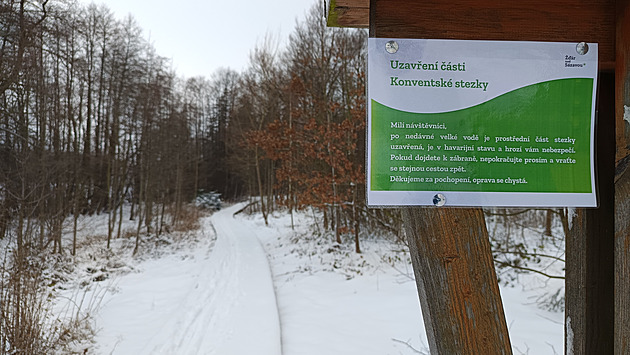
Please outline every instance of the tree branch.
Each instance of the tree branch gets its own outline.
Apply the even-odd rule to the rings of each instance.
[[[560,279],[564,280],[565,278],[564,276],[552,275],[546,273],[535,269],[520,266],[514,265],[509,263],[496,260],[494,262],[500,266],[511,267],[515,269],[537,273],[546,277],[553,279]]]

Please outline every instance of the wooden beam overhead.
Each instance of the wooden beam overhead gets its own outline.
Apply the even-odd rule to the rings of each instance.
[[[579,37],[582,41],[599,43],[599,54],[600,69],[613,71],[615,60],[615,1],[609,0],[576,1],[568,0],[559,0],[550,2],[546,0],[534,0],[523,2],[497,2],[493,0],[455,0],[451,1],[437,0],[417,1],[393,0],[388,2],[378,2],[378,8],[373,10],[377,16],[386,15],[388,20],[378,22],[380,37],[403,37],[399,31],[400,27],[408,29],[406,37],[417,38],[456,39],[473,39],[523,41],[553,41],[557,42],[572,41]],[[366,28],[370,27],[370,0],[326,0],[328,5],[328,27],[345,27]]]
[[[364,28],[369,28],[369,8],[370,0],[328,0],[328,27],[341,27]]]
[[[538,41],[567,42],[581,41],[599,43],[599,57],[600,69],[614,71],[615,55],[615,1],[609,0],[574,1],[570,0],[534,0],[515,2],[499,2],[492,0],[426,0],[420,1],[391,0],[373,2],[371,12],[377,19],[370,24],[375,27],[370,30],[376,37],[477,40]]]
[[[395,0],[388,2],[380,2],[375,14],[388,14],[388,19],[378,24],[380,37],[402,37],[399,28],[409,29],[407,37],[420,38],[449,39],[519,40],[534,41],[571,41],[578,37],[582,41],[599,43],[600,57],[600,69],[613,71],[615,59],[614,35],[615,27],[615,2],[610,0],[577,1],[563,0],[552,2],[545,0],[536,0],[525,2],[506,3],[487,0],[455,0],[447,2],[442,0],[414,1],[401,0]],[[327,0],[328,8],[328,27],[345,27],[368,28],[370,24],[370,0]],[[406,11],[396,11],[402,8]]]

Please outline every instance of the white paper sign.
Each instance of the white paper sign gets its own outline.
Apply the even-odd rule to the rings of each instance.
[[[561,206],[590,207],[597,206],[594,172],[594,118],[597,81],[597,43],[571,43],[431,40],[370,38],[368,44],[368,124],[367,197],[369,206],[430,205],[463,206]]]

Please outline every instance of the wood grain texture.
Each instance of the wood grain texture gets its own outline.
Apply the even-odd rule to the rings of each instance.
[[[600,68],[613,71],[615,58],[615,0],[538,0],[516,1],[474,0],[454,0],[450,1],[436,0],[389,0],[387,1],[372,1],[370,11],[375,20],[369,24],[380,37],[407,38],[530,41],[586,42],[599,43],[599,54]]]
[[[630,355],[630,217],[630,179],[630,173],[627,169],[620,177],[615,185],[615,248],[616,252],[615,267],[615,354],[622,355]]]
[[[630,123],[624,120],[625,106],[630,107],[630,0],[617,0],[617,23],[615,84],[616,136],[615,216],[615,345],[615,354],[622,355],[630,355],[630,172],[628,168],[630,164]]]
[[[565,345],[566,353],[576,355],[605,354],[614,354],[614,295],[613,288],[614,276],[612,270],[614,264],[611,255],[613,245],[603,248],[592,236],[599,228],[603,227],[600,222],[605,223],[612,229],[612,213],[607,216],[603,216],[596,210],[578,209],[572,223],[571,234],[567,237],[566,250],[566,263],[565,314],[566,318],[565,323],[566,330]],[[600,236],[605,237],[602,232]]]
[[[585,333],[587,317],[586,313],[586,309],[583,305],[587,297],[587,289],[584,285],[586,284],[588,279],[586,267],[581,267],[581,265],[587,258],[586,234],[588,233],[588,221],[585,209],[579,209],[568,213],[570,232],[565,241],[566,253],[566,266],[565,277],[567,281],[565,284],[565,354],[586,354],[586,340]]]
[[[630,154],[630,122],[624,120],[625,107],[630,107],[630,0],[617,0],[616,41],[616,65],[615,69],[616,79],[616,137],[617,143],[616,160],[619,161]]]
[[[579,355],[602,354],[613,354],[614,349],[615,289],[615,239],[614,235],[615,213],[615,154],[614,125],[615,110],[614,73],[599,73],[598,122],[596,132],[596,158],[597,162],[596,171],[599,207],[595,209],[577,209],[566,239],[565,310],[567,332],[566,343],[567,354]]]
[[[367,28],[369,25],[369,0],[330,0],[328,7],[328,26],[333,27]]]
[[[482,209],[420,208],[409,208],[404,210],[404,220],[431,354],[511,354],[511,348],[486,228]]]

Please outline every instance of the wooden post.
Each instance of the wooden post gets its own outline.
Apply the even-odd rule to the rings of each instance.
[[[626,113],[626,108],[630,110],[630,0],[617,0],[616,5],[616,40],[615,77],[616,83],[615,87],[616,139],[616,158],[617,166],[625,158],[630,157],[630,120],[630,112]]]
[[[615,354],[622,355],[630,354],[630,197],[630,173],[627,168],[630,163],[630,104],[630,0],[617,0],[616,39],[615,95],[616,137],[616,146],[617,154],[615,184],[615,308],[614,328],[615,337],[614,348]]]
[[[511,347],[486,227],[483,212],[480,208],[471,209],[433,208],[406,208],[403,214],[408,241],[431,354],[512,354]],[[393,26],[385,30],[380,27],[380,23],[390,23],[388,14],[393,14],[393,11],[378,12],[379,6],[389,1],[372,0],[370,4],[370,37],[415,37],[409,26]],[[399,10],[396,15],[403,15]]]
[[[601,354],[613,354],[614,334],[614,233],[614,154],[615,145],[613,137],[614,127],[614,76],[609,72],[599,72],[598,113],[596,128],[596,152],[599,208],[595,209],[577,209],[569,215],[570,232],[566,238],[565,325],[565,353],[574,355]]]
[[[409,208],[404,210],[404,218],[422,311],[431,354],[511,354],[512,352],[496,276],[482,209],[424,208]]]

